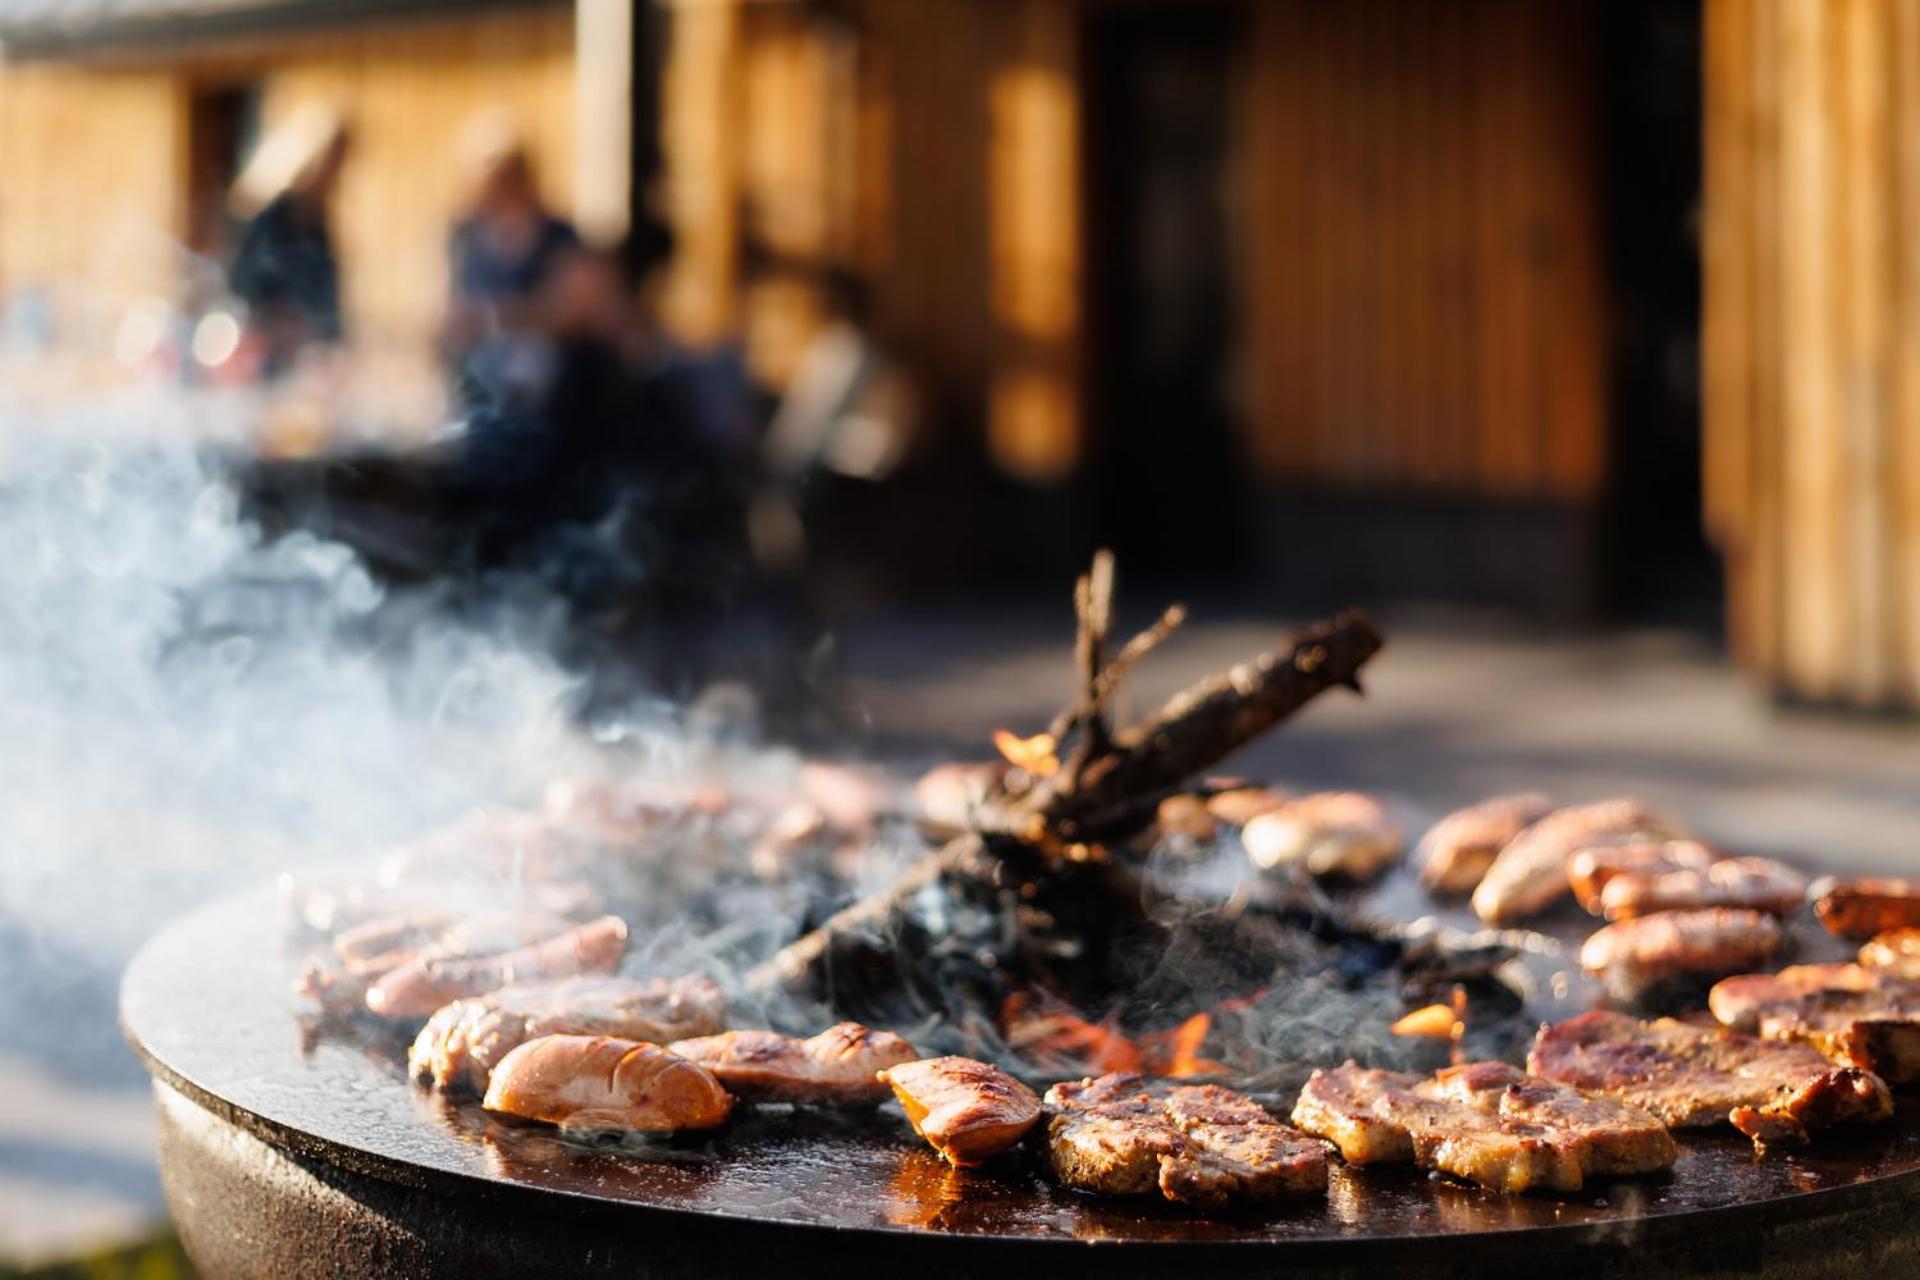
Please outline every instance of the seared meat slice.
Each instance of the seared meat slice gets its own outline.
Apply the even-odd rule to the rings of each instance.
[[[1421,880],[1436,892],[1463,897],[1475,889],[1503,847],[1524,830],[1553,810],[1552,800],[1542,793],[1529,792],[1494,797],[1451,813],[1434,825],[1419,844],[1422,859]]]
[[[917,1059],[919,1053],[901,1037],[845,1021],[805,1041],[766,1030],[739,1030],[669,1044],[671,1051],[707,1067],[735,1095],[744,1100],[852,1105],[880,1103],[889,1091],[879,1072]]]
[[[1772,1039],[1805,1041],[1834,1063],[1868,1070],[1894,1085],[1920,1080],[1920,982],[1895,972],[1852,964],[1818,964],[1787,967],[1774,974],[1746,974],[1719,982],[1709,995],[1709,1008],[1724,1026]]]
[[[610,972],[617,967],[627,942],[627,927],[619,917],[607,916],[534,941],[490,953],[420,957],[386,973],[366,990],[366,1007],[377,1016],[397,1020],[426,1017],[453,1000],[517,984],[599,972]]]
[[[1603,897],[1606,886],[1622,875],[1658,875],[1681,870],[1703,870],[1719,860],[1721,855],[1700,842],[1689,839],[1662,839],[1631,836],[1618,839],[1608,838],[1580,848],[1567,858],[1567,878],[1577,900],[1591,915],[1604,913]]]
[[[1920,978],[1920,928],[1902,928],[1888,931],[1877,935],[1862,945],[1858,953],[1859,963],[1870,968],[1880,969],[1912,978]]]
[[[1775,860],[1755,857],[1726,858],[1701,867],[1684,867],[1661,871],[1625,871],[1609,879],[1599,895],[1600,911],[1610,920],[1629,919],[1661,911],[1719,906],[1757,910],[1778,916],[1788,915],[1804,901],[1808,880],[1797,871]]]
[[[1015,1145],[1040,1119],[1040,1099],[1024,1084],[995,1066],[964,1057],[949,1056],[904,1063],[879,1072],[881,1080],[893,1089],[913,1128],[953,1166],[975,1166]]]
[[[1251,860],[1264,870],[1298,865],[1312,875],[1360,881],[1372,879],[1399,858],[1404,840],[1398,828],[1390,820],[1383,805],[1376,798],[1357,792],[1323,792],[1300,797],[1251,818],[1242,829],[1242,841]]]
[[[1251,1099],[1218,1086],[1145,1085],[1137,1075],[1116,1072],[1096,1079],[1056,1084],[1049,1092],[1048,1154],[1052,1169],[1063,1185],[1117,1196],[1158,1193],[1172,1201],[1207,1209],[1324,1192],[1328,1182],[1326,1145],[1278,1121]]]
[[[1491,924],[1503,924],[1544,911],[1569,892],[1568,865],[1571,856],[1585,846],[1610,841],[1616,843],[1633,835],[1668,836],[1662,822],[1635,799],[1618,799],[1560,809],[1533,823],[1502,848],[1473,893],[1472,904],[1477,916]]]
[[[725,1022],[725,998],[717,984],[703,977],[637,979],[610,977],[581,977],[510,987],[479,996],[453,1001],[433,1014],[408,1052],[413,1077],[446,1090],[485,1093],[493,1067],[512,1049],[529,1040],[551,1034],[602,1035],[653,1043],[720,1031]]]
[[[1712,978],[1762,967],[1785,946],[1785,934],[1776,918],[1757,911],[1717,907],[1683,911],[1669,911],[1614,923],[1596,930],[1583,944],[1579,957],[1582,967],[1604,982],[1618,998],[1634,1000],[1658,983],[1669,979]]]
[[[1492,1189],[1514,1194],[1536,1188],[1577,1191],[1588,1177],[1644,1173],[1671,1167],[1678,1151],[1664,1125],[1643,1110],[1528,1075],[1502,1062],[1479,1062],[1444,1070],[1425,1080],[1408,1074],[1362,1068],[1350,1062],[1339,1068],[1316,1071],[1303,1089],[1291,1118],[1303,1129],[1333,1140],[1350,1163],[1413,1163],[1459,1176]]]
[[[1864,878],[1847,881],[1824,879],[1810,888],[1815,915],[1830,932],[1849,939],[1864,940],[1893,930],[1920,927],[1920,883],[1900,879]]]
[[[551,1035],[528,1041],[508,1053],[495,1068],[482,1104],[487,1110],[555,1124],[570,1132],[616,1131],[661,1132],[713,1129],[726,1121],[734,1101],[716,1078],[702,1067],[658,1046],[606,1036]]]
[[[1854,1068],[1835,1068],[1810,1044],[1765,1040],[1721,1029],[1696,1026],[1670,1019],[1645,1022],[1607,1011],[1593,1011],[1541,1029],[1527,1063],[1535,1074],[1641,1107],[1672,1127],[1705,1127],[1730,1122],[1763,1150],[1773,1143],[1806,1140],[1810,1130],[1835,1124],[1882,1122],[1892,1116],[1891,1094],[1880,1076]]]

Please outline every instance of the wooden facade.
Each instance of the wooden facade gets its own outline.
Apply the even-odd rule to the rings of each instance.
[[[463,198],[458,146],[466,121],[484,110],[508,108],[525,131],[549,194],[563,210],[572,206],[576,157],[573,13],[566,5],[531,4],[291,30],[54,58],[0,60],[0,293],[41,293],[59,336],[85,342],[99,339],[128,305],[142,296],[173,297],[185,278],[183,255],[191,237],[191,151],[196,99],[237,85],[256,85],[263,129],[307,101],[333,104],[351,121],[355,146],[342,183],[335,220],[350,335],[372,347],[426,351],[444,310],[446,231]]]
[[[1734,650],[1740,660],[1790,696],[1864,706],[1920,706],[1920,4],[1909,0],[1711,0],[1707,7],[1706,429],[1708,522],[1726,557]]]

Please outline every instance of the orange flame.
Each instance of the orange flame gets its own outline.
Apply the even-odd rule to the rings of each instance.
[[[1130,1038],[1121,1032],[1113,1015],[1098,1022],[1089,1021],[1051,999],[1015,993],[1008,997],[1002,1009],[1002,1025],[1012,1046],[1020,1051],[1062,1056],[1083,1064],[1091,1073],[1128,1072],[1182,1078],[1226,1073],[1226,1065],[1200,1055],[1213,1021],[1209,1013],[1195,1014],[1175,1027]]]
[[[1454,985],[1449,1002],[1429,1005],[1412,1011],[1394,1022],[1390,1029],[1392,1034],[1405,1037],[1444,1040],[1450,1042],[1450,1061],[1457,1066],[1464,1058],[1463,1041],[1466,1028],[1467,1000],[1463,986]]]
[[[1025,739],[1005,729],[996,729],[992,736],[995,747],[1010,763],[1036,777],[1042,778],[1052,776],[1059,769],[1059,761],[1056,754],[1057,742],[1051,734],[1043,732]]]

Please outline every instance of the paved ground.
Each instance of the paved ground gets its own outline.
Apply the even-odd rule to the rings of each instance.
[[[1776,715],[1698,644],[1667,634],[1620,634],[1600,638],[1490,632],[1467,621],[1431,617],[1386,619],[1392,644],[1369,672],[1367,698],[1332,694],[1237,762],[1236,768],[1301,787],[1356,786],[1387,793],[1414,828],[1446,806],[1509,787],[1541,787],[1572,800],[1630,791],[1675,809],[1708,834],[1738,848],[1787,853],[1824,866],[1920,873],[1920,725]],[[0,913],[0,963],[9,990],[0,1007],[0,1267],[140,1233],[160,1210],[144,1088],[112,1031],[113,965],[53,956],[10,940]],[[1069,681],[1067,622],[1054,611],[1020,611],[865,626],[842,639],[848,695],[879,749],[937,739],[972,752],[996,726],[1032,731],[1044,723]],[[1284,629],[1274,621],[1228,620],[1196,624],[1143,672],[1132,705],[1144,707],[1180,684],[1260,650]]]

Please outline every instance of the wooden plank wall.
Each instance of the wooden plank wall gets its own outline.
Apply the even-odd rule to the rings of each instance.
[[[305,31],[140,59],[0,64],[0,291],[43,281],[110,330],[113,314],[136,295],[171,291],[186,230],[187,106],[194,86],[260,79],[267,127],[303,102],[317,99],[341,107],[354,122],[355,146],[335,214],[351,336],[372,346],[426,352],[445,308],[445,233],[463,195],[458,140],[467,121],[482,110],[508,108],[525,129],[548,191],[563,210],[571,200],[575,156],[572,16],[565,5],[548,5]]]
[[[65,64],[0,64],[0,294],[21,302],[30,296],[41,299],[57,340],[86,343],[107,336],[126,306],[138,297],[169,292],[178,264],[176,247],[184,232],[186,189],[185,98],[175,77],[163,70],[132,68],[78,69]]]
[[[1730,630],[1736,657],[1778,691],[1795,697],[1863,706],[1920,706],[1920,0],[1709,0],[1706,11],[1706,171],[1704,369],[1708,521],[1729,571]]]
[[[1605,484],[1604,324],[1594,80],[1597,71],[1593,14],[1586,4],[1496,0],[1430,4],[1396,0],[1271,0],[1247,6],[1244,330],[1250,453],[1272,477],[1337,487],[1589,503]]]

